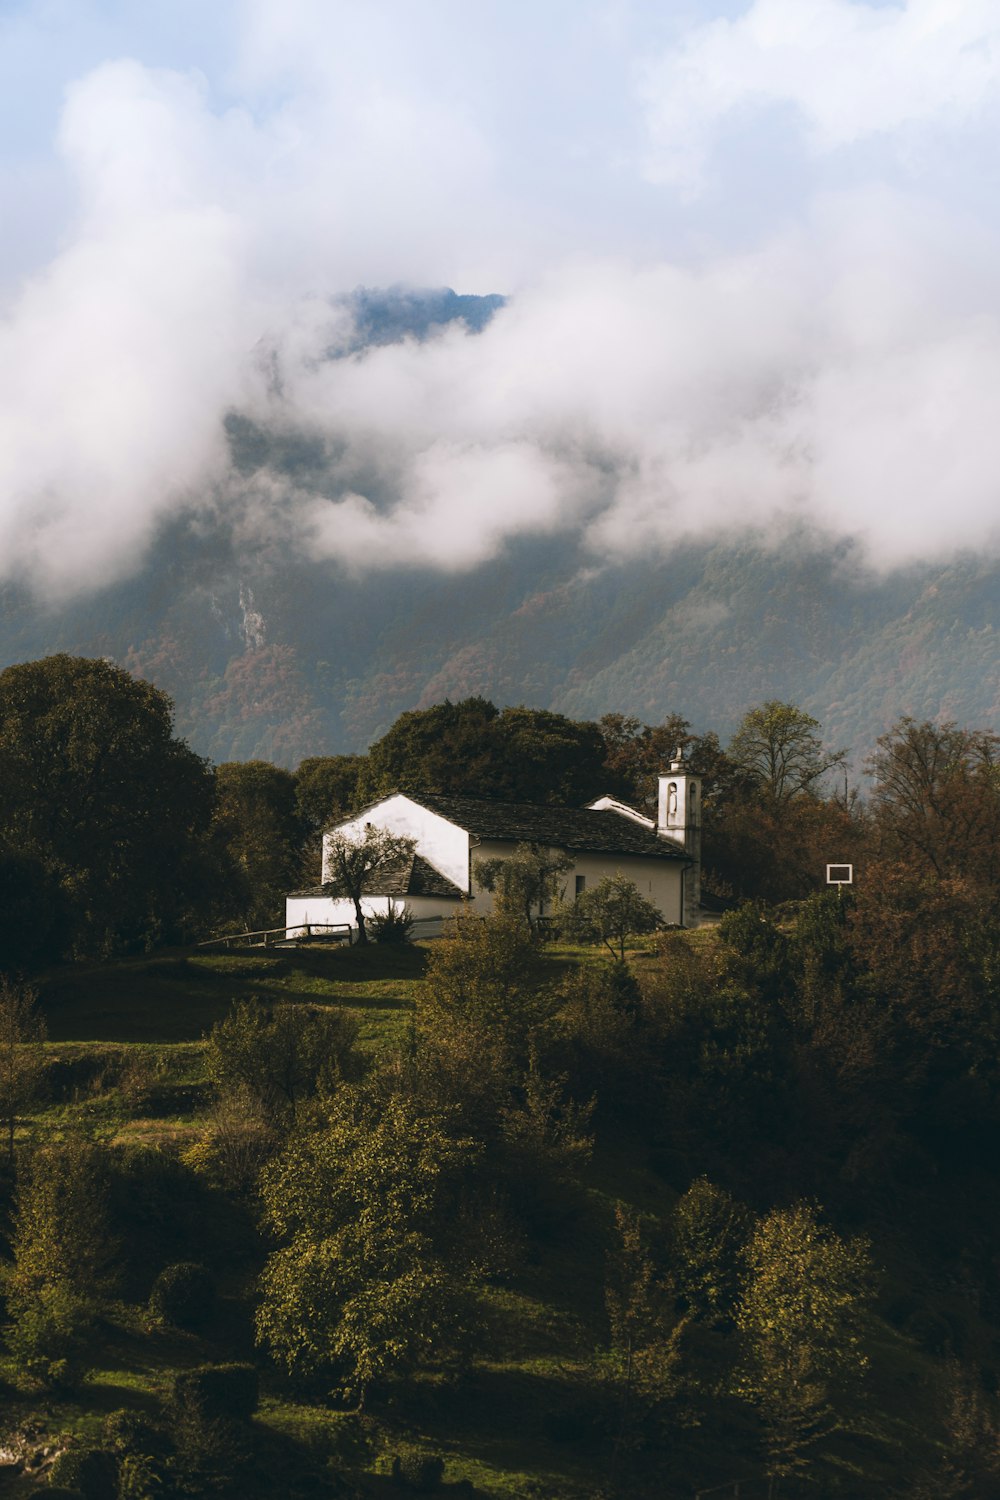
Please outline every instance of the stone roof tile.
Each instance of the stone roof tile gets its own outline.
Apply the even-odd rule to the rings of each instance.
[[[548,844],[582,852],[642,855],[647,857],[692,862],[684,850],[631,818],[610,809],[581,809],[544,805],[510,803],[436,794],[406,793],[412,800],[457,824],[476,837],[496,840]]]

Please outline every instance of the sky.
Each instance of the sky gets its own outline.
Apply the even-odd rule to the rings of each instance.
[[[686,538],[741,531],[851,536],[877,569],[999,544],[1000,427],[1000,9],[993,0],[533,0],[142,0],[0,0],[0,573],[54,600],[107,585],[138,567],[170,518],[221,519],[249,541],[280,538],[355,574],[411,566],[472,570],[523,534],[563,535],[596,563],[670,549]],[[396,284],[507,294],[509,302],[479,337],[452,326],[436,337],[331,360],[350,340],[341,293]],[[249,480],[231,470],[222,420],[235,409],[270,429],[319,437],[331,455],[321,494],[265,470]]]

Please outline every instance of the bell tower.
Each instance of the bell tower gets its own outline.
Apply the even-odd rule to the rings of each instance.
[[[659,836],[676,844],[692,859],[693,865],[684,873],[684,926],[697,927],[700,900],[701,846],[701,779],[689,773],[684,764],[682,747],[674,752],[668,771],[660,773],[658,779],[658,799],[657,832]]]

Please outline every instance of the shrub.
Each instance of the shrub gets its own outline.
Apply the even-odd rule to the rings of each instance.
[[[437,1490],[442,1486],[444,1470],[444,1459],[438,1455],[424,1455],[412,1453],[405,1453],[392,1458],[392,1476],[393,1482],[403,1488],[420,1493],[429,1493]]]
[[[137,1452],[125,1454],[121,1461],[119,1477],[118,1500],[156,1500],[164,1487],[164,1468],[161,1461],[147,1453]]]
[[[62,1281],[42,1287],[31,1295],[11,1297],[12,1321],[6,1333],[8,1348],[17,1365],[51,1390],[71,1390],[81,1381],[85,1370],[87,1347],[95,1321],[95,1306]]]
[[[279,1137],[277,1131],[258,1101],[246,1094],[239,1096],[223,1096],[207,1117],[206,1135],[183,1152],[181,1159],[188,1170],[235,1199],[254,1202],[262,1169],[276,1149]]]
[[[118,1458],[114,1453],[103,1449],[79,1448],[66,1450],[56,1458],[51,1470],[51,1478],[54,1484],[77,1490],[88,1500],[118,1500]]]
[[[175,1410],[190,1413],[205,1422],[224,1420],[248,1422],[256,1409],[259,1397],[259,1378],[255,1366],[244,1363],[203,1365],[175,1375],[173,1394]]]
[[[337,1009],[317,1009],[289,1002],[271,1007],[249,1000],[237,1003],[227,1017],[212,1028],[206,1051],[206,1071],[222,1098],[252,1100],[268,1124],[284,1129],[294,1124],[299,1110],[310,1098],[331,1094],[342,1080],[357,1077],[363,1065],[356,1049],[357,1023],[351,1016]]]
[[[410,940],[414,923],[412,912],[405,906],[398,910],[391,908],[383,913],[376,913],[366,918],[366,924],[375,944],[401,944]]]
[[[216,1292],[213,1278],[206,1268],[200,1264],[185,1262],[167,1266],[157,1277],[150,1294],[149,1305],[151,1313],[178,1328],[190,1331],[202,1330],[211,1320],[216,1307]]]
[[[153,1426],[140,1414],[130,1409],[123,1408],[110,1412],[103,1423],[103,1432],[106,1446],[121,1454],[131,1454],[164,1456],[168,1450],[169,1445],[165,1435],[161,1430]]]
[[[45,1500],[87,1500],[81,1490],[61,1485],[48,1485],[44,1490],[38,1492],[44,1495]]]

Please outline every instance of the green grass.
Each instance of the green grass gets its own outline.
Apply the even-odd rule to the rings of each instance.
[[[52,1043],[118,1043],[177,1046],[200,1041],[237,1000],[255,997],[266,1003],[293,1002],[340,1006],[354,1012],[360,1024],[362,1042],[377,1043],[400,1037],[420,991],[430,945],[417,943],[406,945],[214,952],[183,950],[103,964],[69,966],[48,972],[37,986]],[[542,960],[554,981],[573,968],[605,965],[611,958],[604,946],[584,946],[558,943],[542,949]],[[629,960],[640,970],[654,961],[655,942],[644,942],[627,951]],[[714,933],[694,935],[699,942],[715,942]]]
[[[258,952],[210,954],[195,950],[101,965],[76,966],[50,972],[39,984],[40,1001],[52,1042],[184,1043],[201,1040],[238,1000],[254,997],[269,1003],[294,1001],[341,1006],[357,1013],[363,1041],[381,1039],[401,1029],[414,1003],[426,961],[426,950],[420,946],[309,950],[286,950],[279,954]]]

